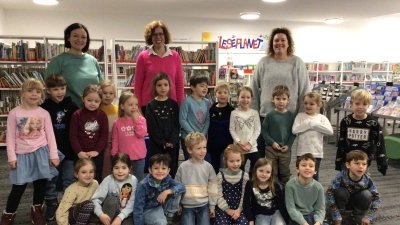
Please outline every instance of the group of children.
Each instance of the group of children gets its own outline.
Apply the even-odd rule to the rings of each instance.
[[[229,104],[229,85],[220,83],[215,89],[216,103],[211,106],[205,98],[208,86],[208,77],[195,75],[190,78],[191,95],[184,100],[179,108],[177,102],[167,97],[172,84],[167,74],[159,73],[152,80],[152,90],[154,99],[149,102],[144,117],[138,106],[138,99],[131,92],[122,92],[118,106],[112,104],[116,94],[115,86],[109,81],[103,81],[98,85],[90,85],[85,88],[82,97],[83,107],[78,108],[65,93],[66,84],[61,75],[51,75],[46,78],[46,90],[50,97],[39,107],[43,92],[41,83],[33,79],[26,80],[22,88],[22,104],[11,111],[7,123],[7,151],[10,168],[10,181],[13,185],[0,225],[12,224],[19,202],[28,182],[33,182],[34,194],[31,210],[32,223],[42,225],[56,216],[57,224],[87,224],[100,222],[107,225],[132,224],[168,224],[176,212],[180,215],[182,224],[209,224],[212,217],[215,224],[303,224],[322,224],[325,216],[325,204],[324,191],[316,176],[323,154],[323,135],[332,135],[333,131],[328,119],[319,113],[322,103],[321,95],[311,92],[303,96],[304,112],[296,116],[285,108],[291,98],[288,87],[282,84],[273,89],[272,100],[276,109],[267,114],[261,125],[258,112],[250,108],[253,95],[251,88],[241,87],[238,92],[239,109],[235,110]],[[380,127],[378,122],[366,115],[366,106],[371,99],[364,91],[355,91],[352,96],[353,114],[342,120],[336,169],[344,169],[332,183],[328,190],[327,201],[335,224],[340,224],[342,215],[354,198],[362,202],[351,206],[355,218],[363,224],[369,224],[380,203],[379,195],[370,177],[365,173],[373,155],[372,146],[377,146],[379,171],[385,174],[387,166],[380,136]],[[298,136],[296,169],[298,176],[290,180],[290,158],[295,135]],[[146,150],[144,138],[148,132],[150,140],[149,176],[144,177]],[[266,158],[260,158],[257,148],[257,138],[261,134],[266,143]],[[181,133],[181,145],[186,161],[177,167],[179,133]],[[62,181],[64,195],[58,207],[56,187],[58,180]],[[244,168],[247,160],[251,160],[248,175]],[[42,214],[44,199],[47,206],[46,216]],[[220,171],[221,153],[224,168]]]

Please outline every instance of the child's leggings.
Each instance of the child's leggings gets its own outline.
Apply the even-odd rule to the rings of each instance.
[[[22,185],[18,185],[12,184],[12,189],[7,201],[6,212],[9,213],[15,213],[17,209],[20,202],[22,196],[27,186],[27,183],[26,183]],[[46,188],[46,184],[47,180],[45,179],[41,179],[39,180],[33,181],[33,185],[34,189],[33,194],[33,205],[43,204],[45,196]]]
[[[86,225],[88,222],[90,217],[94,210],[94,203],[90,200],[86,200],[73,207],[72,206],[69,210],[69,214],[68,219],[69,224],[80,225]]]

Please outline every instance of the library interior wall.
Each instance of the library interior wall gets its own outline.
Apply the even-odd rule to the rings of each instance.
[[[0,7],[0,34],[3,34],[3,32],[4,28],[3,30],[5,20],[4,11],[4,9]]]
[[[253,21],[191,18],[165,17],[125,15],[105,14],[87,14],[76,12],[47,12],[23,10],[3,10],[3,24],[0,21],[1,34],[8,35],[31,35],[62,36],[65,28],[73,22],[81,22],[88,27],[91,37],[100,38],[104,37],[108,39],[117,38],[142,39],[145,25],[154,20],[162,20],[170,28],[173,38],[189,39],[193,41],[200,41],[203,31],[212,32],[213,39],[217,41],[219,36],[227,38],[233,35],[245,38],[255,38],[261,35],[268,35],[272,28],[284,26],[289,28],[293,34],[296,46],[296,55],[300,56],[304,61],[312,61],[316,60],[329,62],[340,61],[364,61],[375,62],[388,61],[399,62],[400,43],[398,39],[400,30],[396,28],[400,22],[400,15],[398,14],[342,23],[341,25],[326,25],[322,23],[267,21],[258,20]],[[265,54],[259,53],[251,64],[257,63],[257,59]],[[235,62],[241,60],[240,55]],[[0,9],[0,20],[2,15],[2,11]],[[246,58],[243,54],[242,59]]]

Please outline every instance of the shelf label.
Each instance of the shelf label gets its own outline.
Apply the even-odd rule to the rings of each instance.
[[[368,68],[354,67],[352,69],[352,73],[372,73],[372,67]]]

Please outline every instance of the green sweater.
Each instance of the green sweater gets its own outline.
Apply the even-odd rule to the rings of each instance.
[[[44,76],[45,78],[52,74],[61,74],[65,79],[67,83],[67,89],[66,96],[71,96],[73,102],[75,102],[78,106],[82,105],[81,97],[83,93],[84,88],[90,84],[97,84],[104,79],[98,63],[96,59],[89,54],[76,55],[65,52],[52,58],[52,59],[45,71]]]
[[[325,206],[324,189],[322,185],[318,182],[313,179],[308,185],[304,185],[299,182],[297,176],[288,181],[285,187],[285,201],[287,209],[291,219],[297,223],[302,224],[306,222],[302,215],[313,214],[315,222],[320,222],[322,225],[325,215]]]
[[[272,146],[273,143],[276,142],[282,147],[286,145],[291,149],[291,148],[296,136],[292,132],[292,128],[295,118],[292,112],[288,111],[284,113],[279,112],[275,110],[271,110],[266,116],[263,122],[261,130],[262,137],[263,137],[267,146]]]

